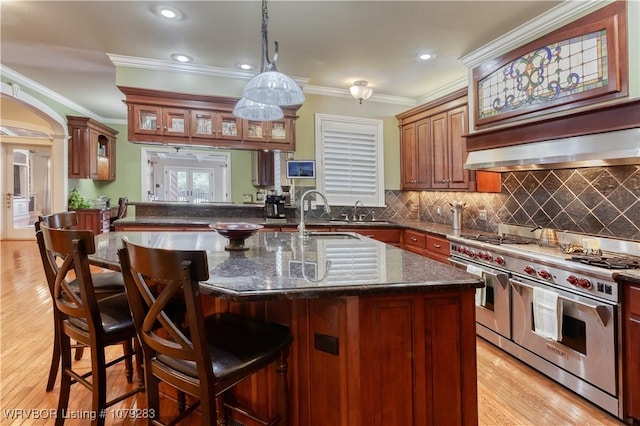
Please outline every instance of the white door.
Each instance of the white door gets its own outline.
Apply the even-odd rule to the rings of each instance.
[[[165,200],[170,201],[184,201],[197,203],[214,201],[213,186],[213,174],[211,170],[205,169],[167,167],[165,170]]]
[[[5,235],[7,239],[34,239],[34,223],[39,216],[51,213],[51,191],[52,187],[51,174],[51,148],[46,146],[32,145],[21,145],[7,144],[3,146],[5,192],[4,197],[4,203]]]

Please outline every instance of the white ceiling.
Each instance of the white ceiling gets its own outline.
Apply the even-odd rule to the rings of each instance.
[[[192,56],[196,65],[235,69],[236,63],[246,60],[260,67],[260,39],[261,7],[259,1],[176,1],[170,2],[110,1],[1,1],[1,44],[0,57],[2,65],[42,85],[92,112],[106,121],[123,120],[126,116],[123,95],[115,86],[115,67],[106,53],[155,60],[169,60],[172,53],[182,53]],[[397,96],[416,100],[443,86],[464,78],[468,70],[457,60],[562,2],[521,0],[501,1],[281,1],[273,0],[268,3],[270,51],[275,40],[281,45],[277,68],[288,75],[308,79],[308,85],[330,89],[346,90],[356,79],[367,80],[377,95]],[[153,12],[159,4],[167,4],[181,11],[184,17],[175,23],[162,20]],[[436,54],[436,59],[426,62],[417,61],[416,54],[425,51]]]

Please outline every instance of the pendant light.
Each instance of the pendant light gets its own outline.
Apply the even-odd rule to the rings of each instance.
[[[279,119],[283,116],[280,106],[297,105],[303,103],[305,98],[298,84],[289,77],[279,72],[276,67],[276,63],[278,55],[278,42],[274,42],[275,49],[273,59],[269,60],[267,28],[268,19],[267,0],[262,0],[262,47],[261,72],[246,85],[243,91],[243,97],[235,107],[233,112],[237,117],[254,120],[267,121]],[[280,110],[281,116],[277,118],[269,118],[276,116],[276,111]]]

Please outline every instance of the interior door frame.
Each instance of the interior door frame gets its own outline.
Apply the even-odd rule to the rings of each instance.
[[[68,194],[68,160],[67,156],[69,133],[66,119],[40,100],[22,90],[20,84],[22,84],[30,90],[49,99],[49,93],[43,92],[42,87],[38,85],[9,69],[3,67],[2,72],[4,77],[14,82],[12,83],[0,82],[0,92],[5,100],[18,109],[24,110],[26,115],[35,115],[46,122],[49,128],[45,129],[38,125],[36,130],[48,133],[49,139],[29,140],[34,144],[47,143],[51,148],[51,211],[66,211]],[[10,125],[33,130],[33,124],[28,122],[13,122],[5,117],[4,107],[0,115],[3,125]],[[7,233],[5,216],[7,209],[3,207],[0,211],[0,239],[14,239],[14,236],[9,237]],[[17,143],[14,136],[0,136],[0,164],[5,165],[5,149],[1,147],[6,143]],[[7,194],[7,187],[5,173],[0,173],[0,190],[2,194]],[[21,237],[16,239],[35,239],[35,233],[31,232],[29,236]],[[26,139],[22,138],[20,144],[24,143]]]

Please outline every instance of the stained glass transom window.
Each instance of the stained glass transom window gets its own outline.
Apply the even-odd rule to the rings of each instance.
[[[568,39],[539,48],[510,62],[478,82],[478,112],[481,119],[566,97],[578,93],[602,87],[608,85],[607,56],[607,38],[606,29]]]

